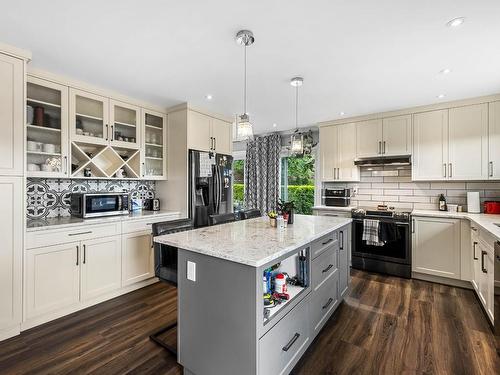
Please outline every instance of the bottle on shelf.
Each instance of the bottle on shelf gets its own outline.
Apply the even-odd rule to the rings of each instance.
[[[439,199],[439,211],[447,211],[447,208],[446,199],[444,195],[445,194],[440,194]]]

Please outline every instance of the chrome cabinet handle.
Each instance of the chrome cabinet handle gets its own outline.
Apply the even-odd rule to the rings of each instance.
[[[339,250],[344,250],[344,233],[345,232],[341,231],[339,233],[340,238],[341,237]]]
[[[489,164],[490,168],[490,172],[489,177],[493,177],[493,161],[490,161]]]
[[[70,233],[69,232],[68,236],[73,236],[86,234],[90,234],[93,232],[91,231],[86,231],[86,232]]]
[[[451,179],[452,175],[452,163],[449,163],[449,176]]]
[[[288,351],[300,336],[300,334],[299,333],[295,333],[293,337],[288,344],[283,347],[282,350],[286,352]]]
[[[487,252],[483,250],[482,252],[481,250],[481,269],[483,273],[487,273],[487,269],[484,266],[484,256],[487,255]]]
[[[333,239],[331,238],[326,241],[321,243],[323,244],[321,245],[325,245],[333,241]]]
[[[412,227],[411,232],[414,233],[415,233],[415,219],[412,219]]]
[[[386,141],[383,141],[383,154],[387,153],[386,152]]]
[[[109,137],[109,126],[110,125],[106,124],[106,141],[108,141]]]
[[[323,306],[322,305],[322,309],[324,309],[328,308],[329,305],[333,302],[333,298],[330,297],[326,304]]]
[[[114,141],[114,125],[111,125],[111,141]]]
[[[379,141],[378,144],[378,154],[379,154],[383,153],[381,151],[382,144],[381,146],[381,141]]]
[[[443,177],[445,177],[446,179],[447,173],[446,163],[443,163]]]
[[[79,264],[79,247],[77,244],[76,249],[77,253],[76,262],[76,266],[80,265]]]
[[[214,148],[212,149],[216,150],[217,146],[216,148],[216,139],[214,136],[213,140],[214,144]]]
[[[325,273],[329,271],[333,266],[333,264],[329,264],[328,267],[322,270],[322,273]]]
[[[83,248],[83,264],[87,263],[86,262],[86,246],[84,243]]]
[[[67,174],[68,172],[68,157],[66,156],[64,156],[64,173]]]
[[[478,243],[477,242],[473,242],[473,260],[478,260],[478,258],[476,256],[476,247]]]

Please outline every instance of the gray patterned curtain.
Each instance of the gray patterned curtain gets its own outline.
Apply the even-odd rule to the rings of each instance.
[[[263,214],[276,209],[279,192],[279,181],[280,177],[279,172],[280,161],[281,139],[279,133],[261,137],[256,137],[253,141],[249,141],[247,145],[245,166],[244,170],[245,190],[245,207],[250,208],[259,208]]]

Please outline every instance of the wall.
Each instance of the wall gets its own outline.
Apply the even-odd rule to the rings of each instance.
[[[445,195],[447,203],[463,205],[466,211],[466,191],[480,191],[481,202],[488,200],[500,200],[500,182],[479,181],[473,182],[411,182],[411,166],[397,168],[388,166],[385,167],[361,168],[361,182],[351,183],[335,183],[331,182],[323,183],[323,187],[348,187],[357,189],[357,195],[351,199],[352,206],[375,206],[379,204],[385,204],[396,208],[434,210],[438,208],[438,198],[441,193]]]
[[[131,198],[139,198],[143,199],[155,197],[155,181],[125,180],[108,180],[86,179],[55,179],[27,178],[26,192],[27,196],[26,213],[27,219],[31,220],[49,218],[61,216],[70,216],[70,195],[74,192],[102,192],[125,191],[130,192]]]

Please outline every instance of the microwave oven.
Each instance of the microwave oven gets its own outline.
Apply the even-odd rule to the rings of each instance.
[[[351,200],[351,190],[347,188],[326,188],[323,192],[324,206],[345,207],[349,207]]]
[[[125,215],[129,213],[129,193],[117,192],[111,193],[71,193],[71,214],[74,216],[84,218],[91,218],[116,215]]]

